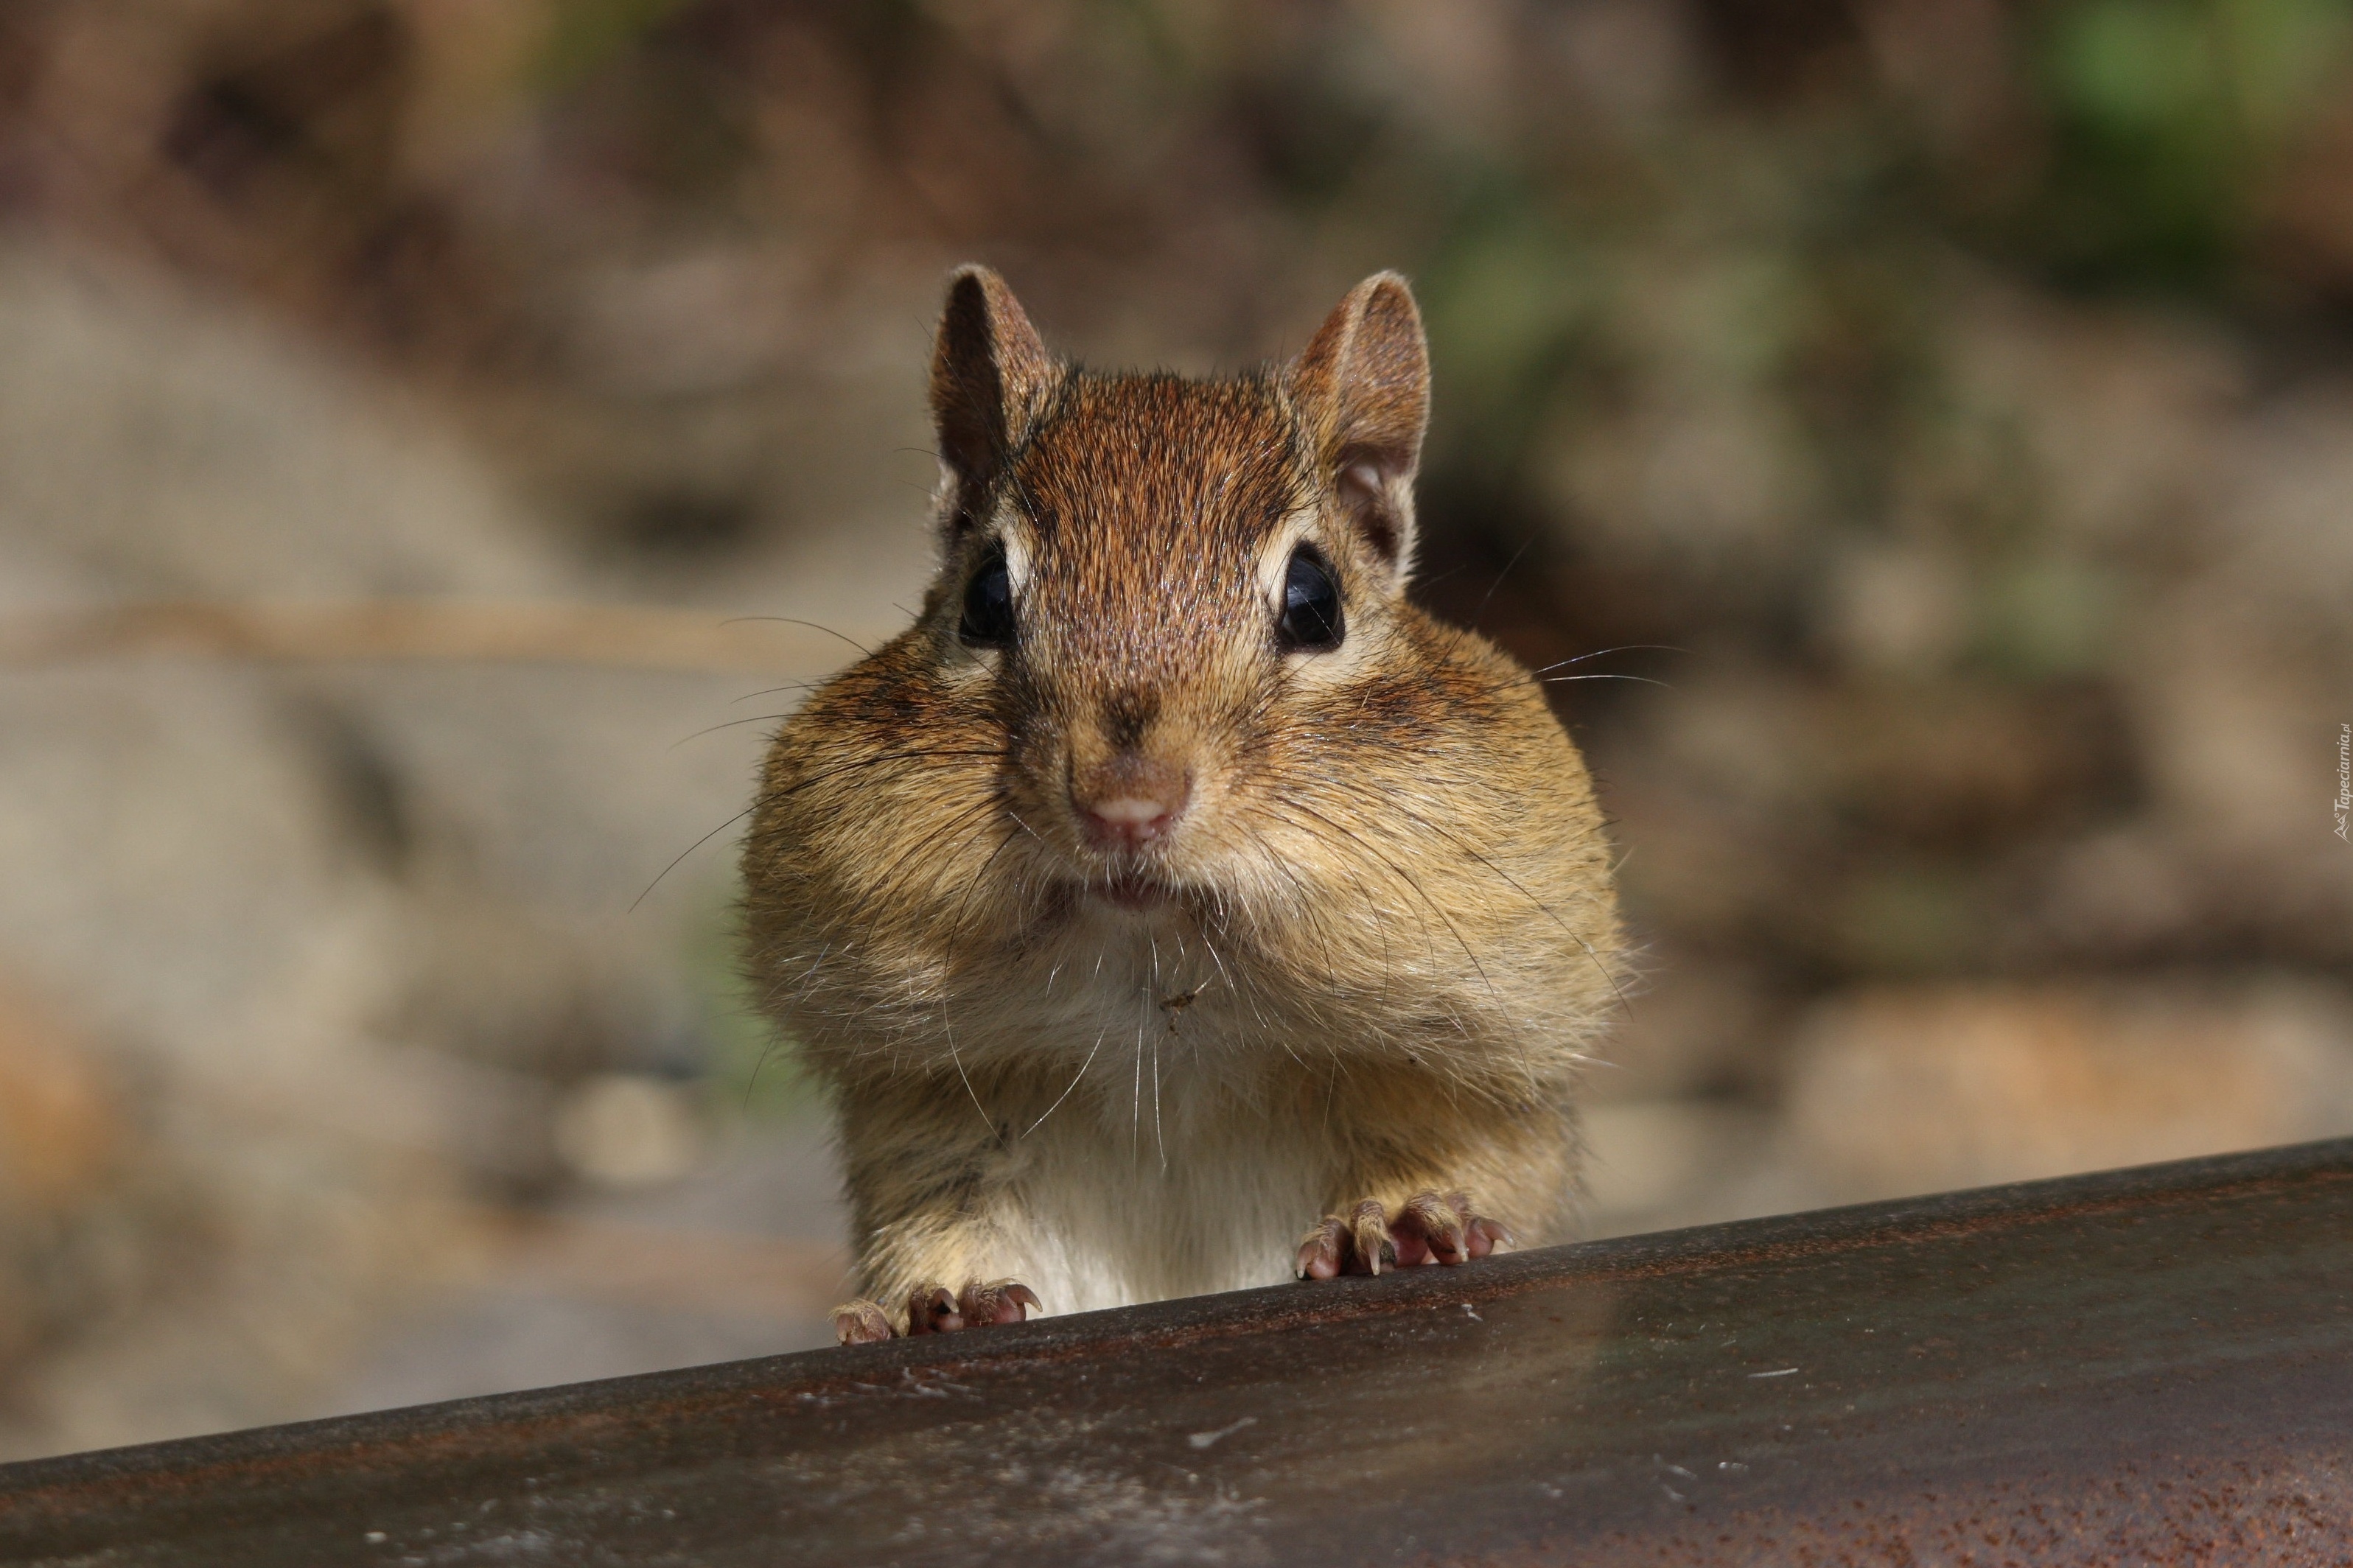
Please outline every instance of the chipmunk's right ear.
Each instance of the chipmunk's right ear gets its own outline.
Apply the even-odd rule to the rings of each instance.
[[[1385,271],[1366,279],[1351,290],[1286,369],[1293,395],[1319,445],[1338,500],[1359,533],[1391,569],[1393,586],[1401,589],[1410,567],[1414,539],[1413,485],[1430,406],[1430,367],[1423,325],[1409,286],[1399,274]]]
[[[936,339],[931,375],[931,397],[940,455],[947,471],[946,520],[952,539],[979,521],[973,513],[1045,404],[1058,370],[1018,300],[998,275],[986,267],[967,264],[952,276]]]

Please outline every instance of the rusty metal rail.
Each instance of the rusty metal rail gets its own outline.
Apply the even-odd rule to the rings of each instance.
[[[86,1565],[978,1563],[2353,1563],[2353,1140],[2174,1165],[1566,1247],[1371,1280],[1266,1289],[857,1350],[827,1351],[0,1468],[0,1561]]]

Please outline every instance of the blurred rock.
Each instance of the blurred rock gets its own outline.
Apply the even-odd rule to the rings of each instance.
[[[640,1074],[598,1074],[573,1086],[556,1110],[554,1129],[555,1150],[571,1170],[586,1180],[607,1187],[630,1188],[673,1181],[695,1168],[703,1152],[704,1132],[688,1092],[681,1085]]]
[[[111,1311],[146,1283],[135,1267],[126,1279],[118,1258],[109,1257],[110,1202],[120,1195],[132,1131],[118,1089],[93,1042],[14,986],[0,989],[0,1376],[15,1373],[26,1358],[49,1347],[70,1330],[78,1314]]]
[[[1834,564],[1825,588],[1827,629],[1843,661],[1859,669],[1885,678],[1919,679],[1946,672],[1966,648],[1972,630],[1969,584],[1963,567],[1936,544],[1873,542],[1852,545]]]
[[[533,1212],[485,1215],[491,1240],[475,1268],[445,1278],[438,1289],[410,1300],[338,1382],[320,1392],[303,1414],[322,1415],[818,1347],[834,1342],[828,1310],[848,1294],[845,1215],[825,1129],[812,1118],[736,1131],[715,1142],[696,1169],[675,1182],[623,1188],[586,1188]]]
[[[559,1184],[554,1113],[565,1085],[617,1064],[691,1070],[702,1040],[674,952],[711,879],[673,889],[634,927],[623,911],[675,854],[737,808],[754,732],[696,754],[703,795],[649,810],[668,746],[683,733],[673,678],[617,721],[596,679],[541,672],[441,711],[436,745],[402,722],[418,700],[401,671],[313,671],[104,659],[66,668],[0,670],[1,956],[34,988],[71,1006],[79,1035],[0,1016],[0,1363],[9,1411],[0,1448],[17,1455],[274,1420],[305,1408],[385,1319],[469,1256],[468,1190],[512,1194]],[[564,597],[576,581],[534,536],[531,517],[443,427],[281,331],[118,265],[18,241],[0,250],[0,598],[16,607],[154,595],[353,596],[385,593]],[[702,682],[713,713],[744,683]]]
[[[1592,1238],[1741,1217],[1743,1188],[1767,1143],[1771,1123],[1768,1114],[1736,1102],[1688,1100],[1611,1100],[1588,1108],[1582,1121],[1588,1158],[1583,1237]]]
[[[69,1210],[94,1195],[112,1171],[129,1134],[116,1090],[90,1044],[16,994],[0,988],[0,1205],[17,1213]]]
[[[1692,1096],[1749,1087],[1759,1042],[1777,1034],[1778,1003],[1763,976],[1730,962],[1712,962],[1670,952],[1651,952],[1641,958],[1644,976],[1630,988],[1616,1027],[1599,1048],[1598,1058],[1584,1075],[1583,1088],[1592,1102],[1616,1102]]]
[[[389,389],[372,385],[275,322],[98,254],[16,238],[0,245],[0,533],[16,555],[45,557],[77,573],[79,584],[137,595],[334,596],[436,592],[529,596],[557,581],[530,542],[527,525],[480,460]],[[16,603],[26,593],[21,563],[0,587]]]
[[[192,1095],[169,1106],[154,1178],[129,1196],[111,1226],[119,1270],[79,1318],[10,1379],[0,1449],[9,1458],[185,1436],[290,1418],[311,1408],[322,1391],[353,1364],[406,1303],[465,1271],[485,1240],[440,1170],[412,1161],[359,1156],[311,1131],[229,1116]]]
[[[1947,986],[1874,990],[1829,1000],[1801,1026],[1789,1070],[1777,1162],[1811,1201],[1852,1201],[2000,1183],[2353,1133],[2353,996],[2308,982],[2278,981],[2223,988],[2209,984]]]

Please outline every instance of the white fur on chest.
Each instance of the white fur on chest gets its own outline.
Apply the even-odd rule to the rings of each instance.
[[[1280,1282],[1290,1278],[1298,1240],[1318,1217],[1324,1174],[1308,1151],[1259,1117],[1237,1114],[1229,1102],[1195,1107],[1182,1085],[1164,1081],[1159,1129],[1102,1115],[1103,1105],[1059,1125],[1050,1121],[1034,1134],[1015,1191],[1008,1193],[1001,1239],[1009,1274],[1033,1287],[1048,1312],[1082,1310]]]
[[[1031,1285],[1050,1314],[1282,1282],[1290,1278],[1298,1242],[1318,1217],[1330,1178],[1320,1142],[1294,1124],[1296,1103],[1269,1093],[1270,1071],[1282,1048],[1247,1026],[1256,1018],[1231,973],[1198,942],[1181,945],[1161,933],[1113,928],[1099,963],[1066,963],[1050,995],[1039,995],[1032,1042],[1071,1064],[1070,1087],[1051,1110],[1020,1136],[1018,1173],[998,1213],[1005,1272]]]

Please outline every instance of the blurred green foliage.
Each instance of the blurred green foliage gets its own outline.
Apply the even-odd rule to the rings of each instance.
[[[640,46],[649,34],[678,11],[682,0],[565,0],[551,10],[551,24],[533,72],[542,91],[560,91],[574,86]]]
[[[2244,240],[2267,163],[2326,103],[2326,90],[2342,65],[2353,8],[2342,0],[2084,0],[2051,7],[2042,18],[2034,76],[2057,132],[2047,184],[2034,207],[2035,241],[2062,277],[2076,282],[2139,284],[2208,291],[2225,282]]]

